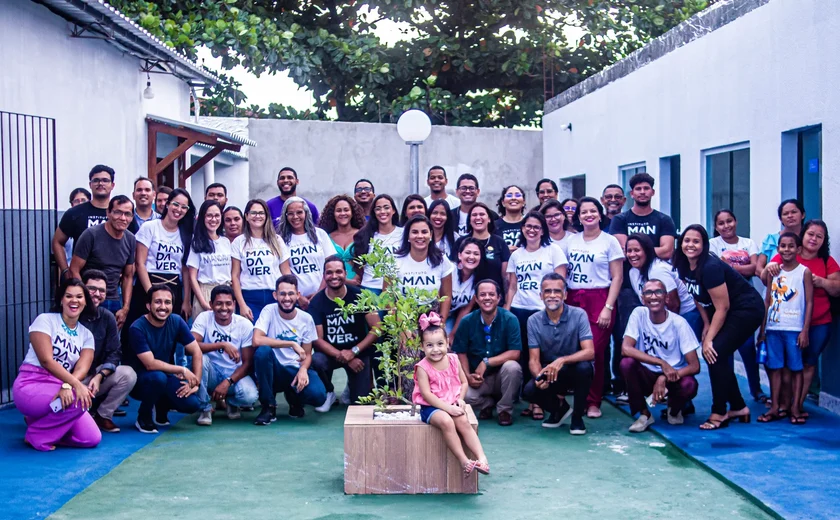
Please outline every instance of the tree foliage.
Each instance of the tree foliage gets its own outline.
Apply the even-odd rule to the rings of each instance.
[[[170,45],[194,57],[197,47],[207,46],[227,70],[239,64],[257,75],[285,71],[299,85],[314,92],[316,109],[300,113],[283,106],[283,99],[266,108],[245,105],[246,99],[234,81],[212,90],[208,106],[219,115],[230,115],[235,107],[255,117],[326,118],[332,108],[341,121],[393,122],[406,108],[423,108],[436,124],[491,126],[538,125],[546,95],[558,93],[605,68],[708,5],[715,0],[413,0],[281,0],[270,2],[254,0],[113,0],[112,4]],[[392,45],[385,45],[374,31],[383,20],[398,22],[407,31],[404,39]]]

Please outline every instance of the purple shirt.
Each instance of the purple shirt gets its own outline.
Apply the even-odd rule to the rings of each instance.
[[[282,211],[285,201],[278,196],[267,201],[266,203],[269,209],[273,223],[276,228],[282,215]],[[304,198],[303,200],[307,203],[312,214],[314,223],[317,225],[319,220],[319,213],[317,207],[311,202]]]

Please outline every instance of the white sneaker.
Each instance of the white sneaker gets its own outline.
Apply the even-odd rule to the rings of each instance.
[[[325,402],[322,405],[315,408],[315,412],[325,413],[329,411],[331,407],[336,401],[336,396],[334,392],[328,392]]]
[[[212,425],[212,410],[205,410],[207,411],[202,411],[199,417],[196,421],[198,425],[204,426],[208,426]]]
[[[344,390],[341,394],[339,398],[339,403],[343,405],[349,405],[351,404],[350,395],[350,391],[348,386],[346,386]]]
[[[633,433],[640,433],[645,431],[648,427],[654,423],[654,419],[652,415],[651,416],[647,416],[643,414],[640,414],[639,418],[629,427],[629,431]]]
[[[628,392],[623,392],[619,394],[618,394],[615,399],[616,403],[621,404],[628,404],[629,402],[629,397],[627,393]]]
[[[237,420],[241,418],[241,415],[239,407],[226,403],[226,415],[229,420]]]
[[[684,420],[681,409],[676,416],[672,416],[670,412],[670,408],[669,407],[667,416],[667,420],[670,425],[682,425],[684,422]]]

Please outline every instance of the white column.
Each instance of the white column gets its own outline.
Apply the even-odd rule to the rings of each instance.
[[[204,175],[204,189],[206,190],[209,185],[215,182],[215,160],[211,160],[203,167]]]

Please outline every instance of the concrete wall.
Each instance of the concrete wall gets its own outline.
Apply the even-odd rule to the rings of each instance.
[[[250,151],[250,196],[268,199],[279,194],[276,184],[277,173],[282,166],[291,166],[297,171],[300,179],[298,194],[311,200],[320,207],[338,192],[351,194],[356,180],[366,177],[373,182],[377,193],[386,193],[394,197],[400,205],[409,191],[409,149],[399,137],[394,124],[382,124],[270,120],[249,120],[249,137],[259,144]],[[482,201],[495,204],[503,185],[521,182],[529,203],[536,202],[533,187],[542,176],[542,132],[534,131],[434,126],[430,138],[420,147],[421,194],[428,195],[424,174],[431,165],[440,164],[446,168],[449,181],[447,191],[454,193],[456,179],[460,173],[473,173],[479,179]]]

